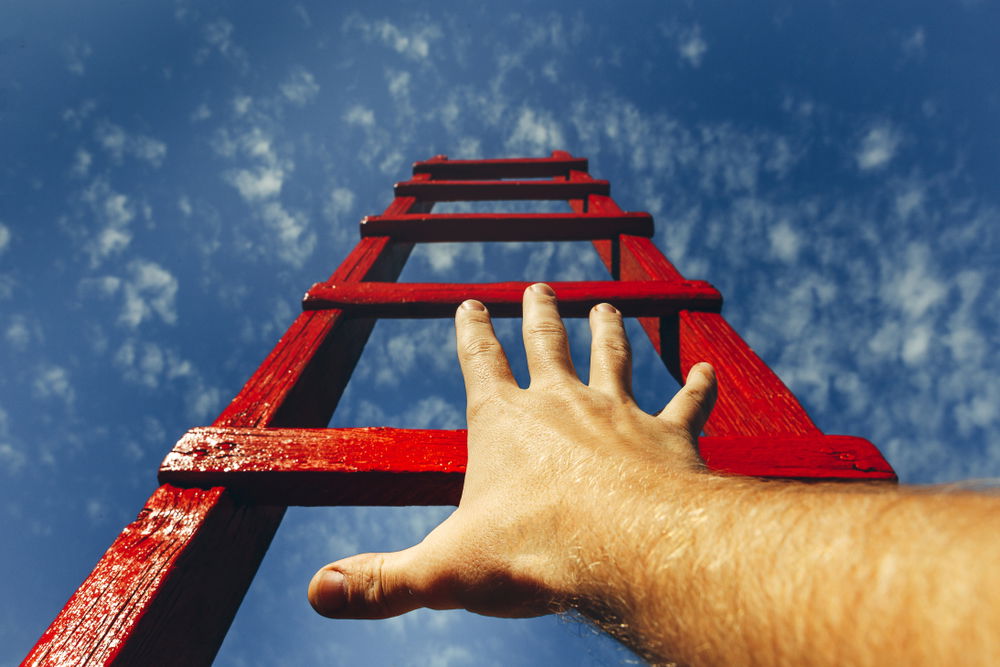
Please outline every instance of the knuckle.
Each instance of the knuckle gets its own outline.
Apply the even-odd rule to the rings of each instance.
[[[525,326],[524,333],[526,337],[535,338],[548,338],[565,337],[565,330],[561,322],[550,320],[543,320],[534,322]]]
[[[459,347],[460,352],[464,359],[475,359],[495,356],[501,348],[497,340],[485,337],[476,336],[464,339]]]
[[[601,352],[606,355],[621,358],[629,358],[631,355],[631,347],[627,339],[619,337],[612,336],[610,337],[603,337],[598,340],[597,344]]]

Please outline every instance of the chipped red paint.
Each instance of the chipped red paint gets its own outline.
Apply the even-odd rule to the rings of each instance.
[[[463,298],[486,300],[495,314],[518,313],[523,282],[485,286],[393,285],[415,241],[590,239],[617,282],[554,284],[568,314],[585,314],[594,303],[605,300],[635,314],[672,374],[680,378],[696,361],[711,361],[719,377],[719,400],[698,446],[709,467],[730,473],[782,478],[893,481],[895,474],[873,445],[860,438],[823,435],[795,397],[718,313],[721,297],[707,282],[687,281],[651,242],[652,220],[646,213],[624,213],[609,196],[609,183],[590,178],[585,160],[557,151],[551,158],[452,162],[442,155],[414,165],[414,179],[396,185],[396,198],[383,215],[366,219],[362,239],[329,280],[312,288],[309,307],[316,307],[321,296],[350,295],[351,316],[338,307],[302,312],[212,427],[193,429],[177,444],[160,469],[160,485],[135,520],[125,528],[27,656],[26,665],[101,664],[210,664],[288,504],[455,504],[460,495],[465,463],[465,432],[392,429],[325,429],[372,329],[375,303],[388,306],[387,296],[450,315]],[[432,200],[568,199],[575,215],[428,215]],[[652,299],[661,303],[648,311],[639,301]],[[497,178],[549,180],[488,181]]]
[[[466,299],[474,298],[483,302],[494,317],[520,317],[523,294],[530,282],[482,283],[328,283],[315,284],[302,301],[305,309],[341,308],[354,315],[385,318],[429,318],[452,317],[457,307]],[[592,307],[601,302],[612,302],[625,316],[672,314],[682,309],[716,311],[721,309],[722,295],[709,284],[702,281],[590,281],[586,282],[549,282],[559,300],[559,311],[565,317],[586,317]]]
[[[474,242],[551,241],[609,239],[624,234],[650,237],[654,232],[652,216],[644,212],[630,212],[615,215],[547,214],[457,214],[370,216],[363,218],[360,224],[361,237],[384,235],[391,236],[397,242]]]
[[[159,474],[161,483],[201,487],[226,486],[236,497],[250,502],[279,505],[457,505],[466,468],[466,430],[431,430],[376,427],[325,429],[270,429],[196,428],[185,434],[162,463]],[[893,470],[870,442],[861,438],[820,434],[809,436],[747,437],[702,437],[698,447],[709,468],[721,472],[770,478],[800,478],[831,480],[895,480]]]

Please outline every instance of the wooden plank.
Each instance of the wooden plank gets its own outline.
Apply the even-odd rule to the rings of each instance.
[[[178,489],[166,484],[152,494],[137,522],[126,527],[26,657],[25,665],[101,664],[210,665],[283,515],[284,507],[242,504],[220,489]],[[216,421],[215,426],[325,426],[370,331],[372,321],[345,317],[340,310],[301,313],[237,396]],[[412,245],[390,243],[387,238],[363,239],[333,275],[332,280],[395,279]],[[426,204],[406,198],[393,201],[386,215],[427,211]]]
[[[461,493],[466,461],[466,431],[400,429],[378,427],[335,429],[263,429],[197,428],[186,433],[162,463],[159,474],[161,482],[207,488],[224,484],[236,497],[253,502],[289,505],[457,505]]]
[[[438,156],[438,160],[415,162],[413,166],[413,174],[427,174],[433,179],[462,180],[514,178],[540,178],[567,175],[570,170],[588,171],[588,159],[571,157],[561,158],[523,158],[480,160],[449,160],[444,156]]]
[[[523,292],[532,284],[528,282],[483,283],[392,283],[362,282],[358,283],[318,283],[311,288],[302,302],[305,309],[335,308],[348,310],[361,316],[387,318],[431,318],[452,317],[461,303],[472,297],[483,302],[494,317],[520,317]],[[717,311],[722,307],[721,295],[708,283],[701,281],[591,281],[587,282],[550,282],[558,297],[560,313],[565,317],[586,317],[595,304],[609,301],[628,316],[676,313],[681,309]]]
[[[380,428],[328,429],[259,429],[197,428],[184,435],[160,467],[160,480],[171,484],[203,487],[226,486],[235,497],[249,502],[289,505],[456,505],[460,497],[466,466],[466,431]],[[764,437],[701,437],[698,448],[709,469],[720,472],[771,478],[843,480],[895,480],[895,474],[875,447],[865,439],[847,436],[780,436]]]
[[[685,375],[692,365],[700,361],[707,361],[715,367],[719,385],[719,397],[704,432],[711,435],[755,435],[764,436],[777,433],[806,435],[820,432],[792,392],[743,340],[722,317],[716,314],[685,312],[679,314],[680,367]]]
[[[590,194],[608,194],[611,189],[607,180],[594,180],[582,182],[570,182],[563,180],[531,180],[491,181],[487,180],[465,181],[460,180],[448,181],[411,181],[395,183],[395,196],[415,197],[423,201],[495,201],[518,200],[565,200],[584,197]]]
[[[609,239],[621,233],[647,237],[653,234],[653,219],[647,212],[630,212],[613,215],[546,214],[454,214],[379,216],[368,216],[360,222],[361,237],[389,235],[394,241],[417,242],[483,242],[550,241]]]

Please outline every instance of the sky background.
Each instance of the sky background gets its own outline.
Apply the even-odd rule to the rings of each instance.
[[[303,290],[328,276],[356,242],[358,219],[384,210],[412,161],[443,153],[453,158],[544,156],[556,148],[590,158],[591,174],[612,181],[612,195],[625,210],[649,210],[657,220],[655,241],[688,278],[711,280],[726,296],[725,316],[796,393],[822,430],[870,438],[908,484],[1000,477],[1000,198],[996,186],[1000,172],[1000,10],[995,2],[468,3],[48,2],[6,0],[0,10],[0,471],[0,570],[0,664],[17,664],[154,487],[158,462],[187,428],[212,423],[295,316]],[[322,664],[466,665],[625,664],[634,658],[580,624],[555,618],[508,622],[457,612],[419,612],[385,622],[333,622],[315,616],[304,599],[314,569],[355,552],[409,547],[447,514],[448,508],[290,509],[218,656],[219,665]],[[380,322],[331,424],[463,428],[464,407],[450,321]],[[419,245],[401,281],[606,279],[588,244]],[[636,333],[636,392],[644,408],[657,410],[677,387]],[[580,372],[587,375],[585,324],[570,326]],[[516,360],[517,321],[499,327]],[[438,212],[496,208],[441,205]]]

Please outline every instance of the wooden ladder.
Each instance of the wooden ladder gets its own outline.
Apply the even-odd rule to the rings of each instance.
[[[462,284],[399,284],[395,282],[415,242],[591,240],[613,281],[553,283],[563,316],[583,318],[596,303],[610,301],[627,316],[636,316],[666,366],[679,382],[693,363],[706,360],[716,368],[720,395],[699,446],[701,455],[714,470],[754,476],[816,480],[896,480],[894,472],[871,442],[857,437],[826,435],[816,427],[793,394],[720,315],[722,297],[709,283],[686,280],[652,243],[653,219],[648,213],[624,213],[610,196],[609,182],[590,177],[587,160],[556,150],[549,159],[449,160],[443,155],[414,164],[412,180],[395,184],[395,198],[383,214],[362,219],[360,241],[328,281],[314,285],[303,299],[303,310],[247,383],[211,427],[194,428],[182,437],[159,468],[160,485],[132,523],[127,525],[27,656],[27,665],[104,664],[194,665],[211,663],[288,505],[456,505],[461,493],[466,457],[466,431],[383,428],[326,428],[377,318],[451,317],[464,298],[483,300],[493,317],[518,317],[524,283]],[[434,201],[566,200],[573,213],[503,214],[430,214]]]

